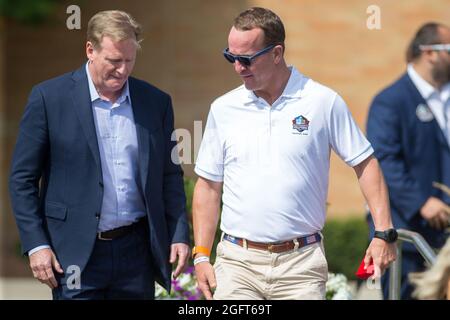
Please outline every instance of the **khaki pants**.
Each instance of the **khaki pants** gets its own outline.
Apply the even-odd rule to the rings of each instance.
[[[309,245],[301,248],[279,253],[271,253],[267,251],[249,248],[245,248],[225,240],[221,240],[217,247],[216,261],[214,265],[217,283],[217,287],[213,297],[218,300],[259,300],[263,299],[284,300],[316,300],[325,299],[325,293],[328,270],[327,262],[324,253],[322,242]]]

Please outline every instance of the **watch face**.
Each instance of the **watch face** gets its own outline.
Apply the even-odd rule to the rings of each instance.
[[[393,242],[397,240],[398,235],[395,229],[391,229],[386,232],[387,234],[387,239],[389,242]]]

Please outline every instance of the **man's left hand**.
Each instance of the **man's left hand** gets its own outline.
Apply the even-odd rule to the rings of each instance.
[[[369,265],[372,258],[373,259],[374,267],[374,278],[379,278],[384,273],[385,269],[389,267],[389,264],[395,260],[397,256],[395,243],[388,243],[381,239],[373,238],[366,252],[364,260],[366,270]]]
[[[178,261],[177,266],[173,274],[174,279],[175,278],[187,267],[187,263],[189,256],[189,247],[187,244],[183,243],[173,243],[171,246],[170,259],[170,263],[172,264],[176,262],[176,261],[178,257]]]

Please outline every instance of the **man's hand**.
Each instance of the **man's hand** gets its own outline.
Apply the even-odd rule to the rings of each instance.
[[[212,293],[216,286],[216,280],[213,266],[208,262],[201,262],[195,265],[195,269],[197,280],[198,286],[207,300],[212,300]]]
[[[450,211],[450,207],[443,202],[439,199],[435,197],[430,197],[425,203],[420,210],[420,214],[421,214],[423,218],[427,220],[431,227],[440,230],[444,229],[448,226],[449,220]]]
[[[389,264],[395,260],[397,256],[395,243],[388,243],[381,239],[373,238],[366,252],[364,260],[365,265],[364,269],[367,269],[372,258],[374,265],[374,278],[379,278],[384,272],[386,268],[388,268]]]
[[[58,285],[54,275],[53,270],[55,270],[59,273],[63,273],[63,270],[57,260],[55,255],[51,249],[47,248],[38,251],[29,256],[30,266],[32,270],[34,278],[38,279],[42,283],[46,284],[52,289],[56,288]]]
[[[176,262],[178,256],[178,261],[176,269],[173,274],[174,278],[178,277],[179,274],[184,271],[187,266],[187,261],[189,257],[189,247],[187,244],[183,243],[175,243],[171,245],[170,260],[169,262],[172,264]]]

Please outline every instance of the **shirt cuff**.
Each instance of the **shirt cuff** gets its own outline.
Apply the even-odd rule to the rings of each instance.
[[[354,158],[347,161],[346,162],[350,167],[354,167],[361,163],[368,158],[375,152],[370,144],[364,151]]]
[[[43,249],[50,248],[50,246],[48,245],[43,245],[36,247],[28,251],[28,256],[30,256],[34,253]]]

